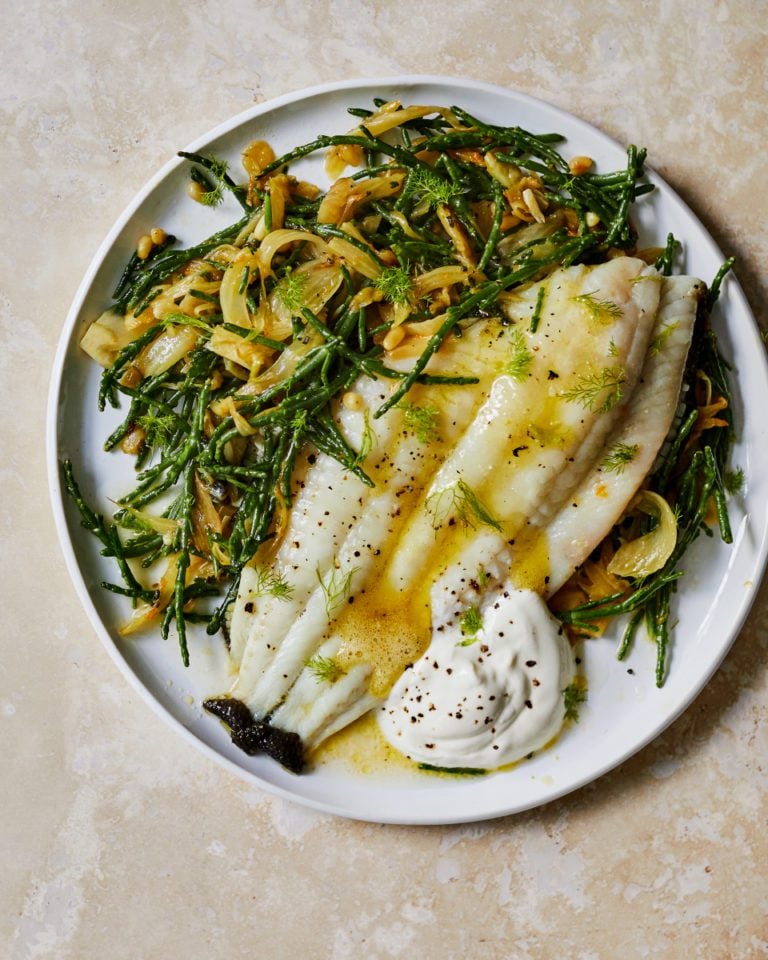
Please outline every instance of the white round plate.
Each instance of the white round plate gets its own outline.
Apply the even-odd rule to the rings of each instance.
[[[103,441],[122,416],[117,412],[97,413],[98,367],[77,348],[84,326],[107,307],[117,278],[138,237],[157,223],[189,246],[240,217],[234,205],[211,210],[187,199],[188,164],[174,157],[157,173],[128,207],[99,248],[72,305],[57,352],[50,392],[47,447],[52,503],[66,561],[78,593],[99,636],[125,676],[159,714],[208,755],[241,776],[276,794],[339,815],[377,822],[439,824],[492,818],[540,805],[588,783],[625,760],[665,729],[699,693],[729,648],[755,597],[767,553],[768,445],[765,417],[750,412],[768,410],[768,371],[757,327],[736,279],[728,277],[714,319],[725,355],[732,364],[738,434],[732,461],[744,469],[747,481],[744,491],[730,502],[734,539],[732,547],[702,536],[685,559],[686,575],[680,585],[668,680],[660,691],[654,686],[654,646],[640,637],[627,663],[615,661],[616,635],[586,642],[583,657],[590,692],[579,723],[565,731],[553,747],[511,770],[476,778],[446,778],[417,773],[363,774],[337,763],[300,776],[291,775],[267,757],[248,757],[232,745],[224,728],[200,708],[200,702],[229,688],[228,665],[222,639],[192,634],[190,669],[182,668],[175,640],[149,636],[122,641],[115,627],[127,617],[127,601],[100,589],[99,581],[115,579],[113,561],[101,559],[97,540],[84,529],[62,487],[59,460],[71,457],[86,500],[109,515],[112,502],[133,485],[130,458],[102,452]],[[593,156],[601,172],[625,167],[625,149],[589,125],[552,106],[515,92],[469,81],[429,77],[408,77],[338,83],[288,95],[255,107],[216,128],[188,148],[226,158],[238,170],[240,149],[253,139],[267,139],[279,154],[322,133],[343,133],[354,125],[346,106],[368,107],[376,96],[413,103],[458,104],[487,121],[565,135],[564,154]],[[684,242],[686,271],[710,282],[724,258],[702,225],[669,187],[651,173],[658,190],[638,201],[635,215],[644,243],[662,246],[669,231]],[[321,159],[302,161],[302,175],[323,183]]]

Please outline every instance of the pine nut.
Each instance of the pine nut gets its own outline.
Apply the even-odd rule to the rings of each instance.
[[[569,168],[572,174],[578,176],[587,173],[592,168],[594,161],[588,156],[579,155],[572,158],[569,162]]]
[[[152,250],[153,244],[151,236],[147,234],[142,236],[138,241],[136,251],[138,257],[143,260],[147,258]]]
[[[199,203],[205,191],[203,187],[198,181],[190,180],[188,184],[187,191],[189,197]]]
[[[392,329],[387,333],[382,342],[382,345],[386,351],[390,351],[396,348],[405,338],[405,330],[401,327],[397,327]]]

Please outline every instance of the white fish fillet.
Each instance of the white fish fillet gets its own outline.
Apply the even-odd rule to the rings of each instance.
[[[655,335],[664,337],[663,348],[649,353],[642,372],[642,384],[632,401],[626,418],[618,424],[606,443],[607,451],[620,443],[638,449],[633,459],[621,473],[606,472],[599,459],[570,495],[566,504],[551,518],[546,530],[549,557],[550,577],[547,594],[555,593],[609,532],[652,467],[662,443],[671,428],[681,387],[681,381],[695,322],[697,305],[702,289],[702,283],[694,278],[679,276],[665,279]]]
[[[381,702],[395,676],[426,647],[443,592],[451,601],[480,590],[474,579],[480,565],[493,583],[510,576],[519,586],[552,593],[611,528],[650,468],[672,422],[695,315],[700,282],[690,278],[662,278],[638,259],[621,257],[596,267],[570,267],[523,291],[508,307],[513,324],[482,320],[443,346],[428,370],[478,375],[478,387],[415,387],[408,402],[433,409],[438,442],[424,444],[409,427],[404,404],[375,421],[370,416],[392,389],[391,383],[362,378],[354,387],[365,403],[362,413],[339,409],[340,427],[357,449],[366,430],[375,443],[363,466],[377,484],[370,487],[322,453],[300,479],[288,525],[269,572],[291,584],[291,596],[278,598],[263,591],[264,576],[248,570],[244,573],[231,623],[231,654],[240,669],[230,694],[244,702],[257,719],[268,717],[275,727],[299,734],[309,749]],[[612,444],[638,444],[638,455],[622,474],[607,474],[600,466]],[[321,681],[307,664],[314,656],[338,661],[344,671],[334,682]],[[530,319],[541,285],[546,292],[538,330],[530,334]],[[575,398],[591,381],[596,392],[591,405]],[[521,344],[527,357],[522,370],[510,364]],[[389,362],[408,367],[407,351],[395,351]],[[666,330],[661,350],[648,350],[652,339]]]

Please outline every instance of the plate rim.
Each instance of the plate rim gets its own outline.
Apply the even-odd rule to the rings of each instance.
[[[473,813],[423,817],[388,813],[385,809],[373,815],[333,803],[297,794],[239,765],[202,740],[165,707],[138,676],[117,645],[95,607],[79,564],[66,518],[59,463],[59,405],[64,379],[65,362],[84,302],[98,272],[124,227],[153,191],[173,171],[187,162],[175,155],[161,165],[130,200],[98,246],[75,293],[62,328],[53,359],[46,411],[46,454],[49,496],[59,543],[71,581],[90,622],[103,646],[129,684],[161,719],[217,764],[270,794],[325,813],[365,822],[411,826],[441,825],[482,821],[519,813],[545,805],[594,782],[629,759],[668,729],[698,696],[720,666],[739,635],[755,600],[768,562],[768,519],[760,532],[752,568],[754,588],[743,595],[729,626],[727,641],[721,643],[701,678],[649,733],[620,753],[589,769],[587,773],[550,791],[544,798],[519,804],[501,802],[496,809]],[[192,153],[260,116],[309,99],[346,90],[431,85],[472,90],[499,96],[534,107],[545,107],[549,113],[582,127],[614,147],[625,148],[594,124],[552,103],[518,90],[466,77],[435,74],[406,74],[378,77],[362,76],[293,90],[254,105],[230,117],[194,139],[184,150]],[[758,348],[763,379],[768,383],[768,361],[759,333],[759,326],[736,275],[729,277],[728,293],[750,320],[749,331],[740,330],[740,337],[751,336]],[[722,251],[698,216],[650,163],[654,178],[697,227],[711,252],[724,261]]]

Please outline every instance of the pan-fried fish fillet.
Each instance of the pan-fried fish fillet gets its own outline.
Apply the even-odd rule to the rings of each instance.
[[[375,421],[371,415],[392,389],[391,382],[362,378],[354,388],[362,399],[361,410],[338,409],[340,427],[357,449],[365,437],[372,446],[363,466],[376,485],[370,488],[327,455],[317,454],[298,475],[296,496],[287,527],[267,570],[245,570],[231,621],[231,655],[239,669],[230,694],[244,702],[255,718],[299,735],[310,748],[383,701],[396,679],[426,651],[437,619],[435,585],[441,584],[457,603],[467,590],[477,592],[474,573],[483,567],[492,583],[504,582],[548,596],[579,565],[619,517],[650,468],[673,420],[701,283],[688,277],[665,278],[639,260],[622,256],[596,267],[578,266],[560,270],[505,304],[510,316],[479,321],[446,343],[427,369],[478,376],[478,386],[416,386],[405,403]],[[609,474],[600,467],[611,447],[619,442],[638,446],[637,456],[621,474]],[[529,330],[541,288],[545,289],[536,332]],[[408,368],[408,350],[393,352],[389,363]],[[429,435],[414,426],[420,413]],[[279,582],[289,587],[278,591],[269,585]]]

